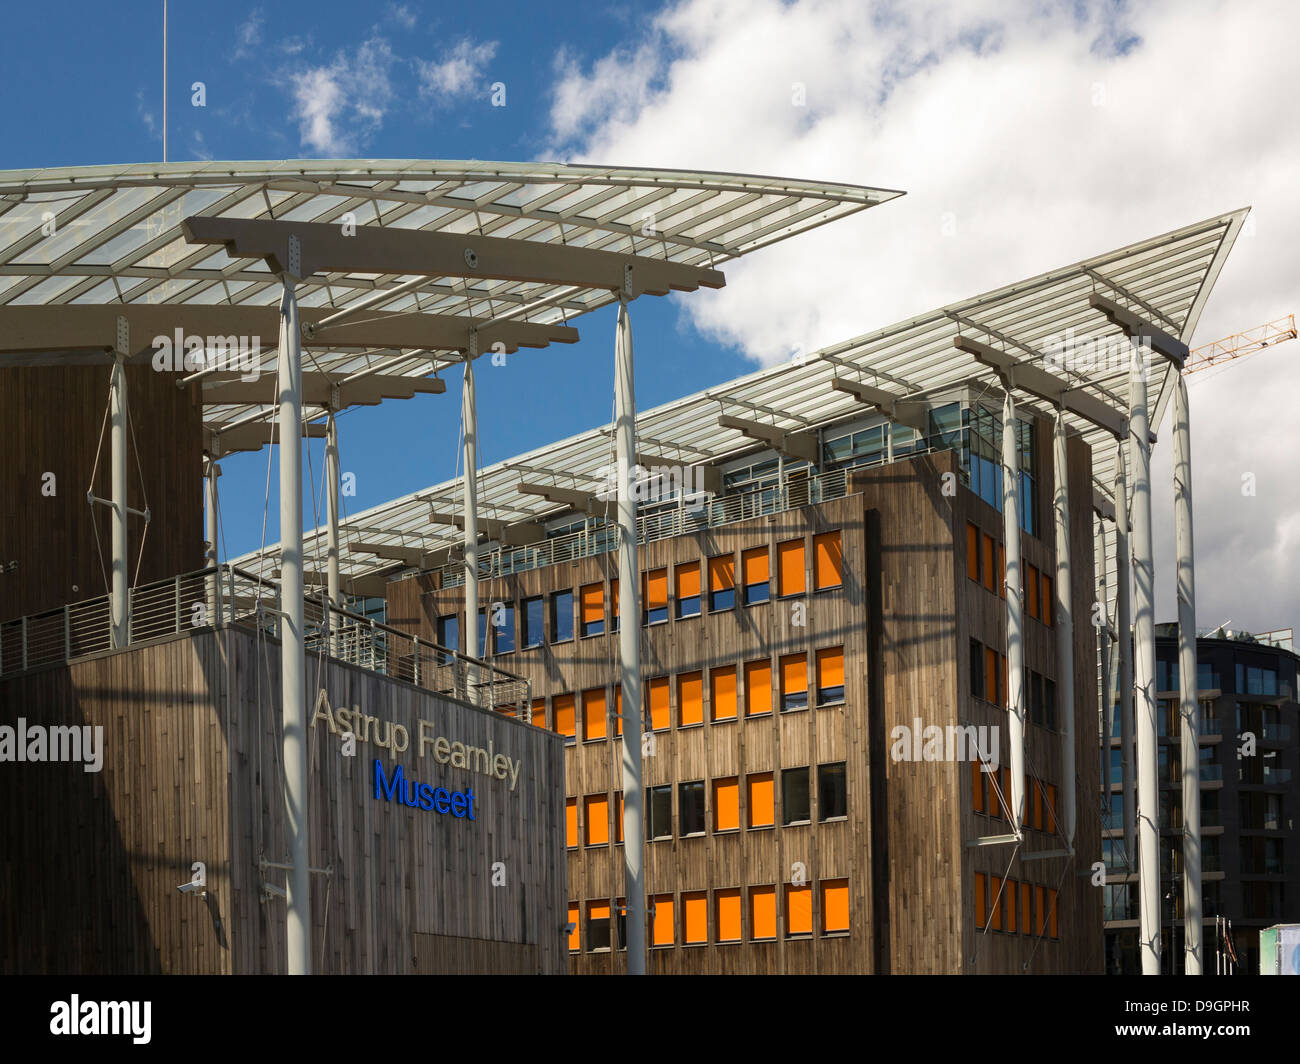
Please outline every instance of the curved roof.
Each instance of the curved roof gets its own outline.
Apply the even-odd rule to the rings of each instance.
[[[280,298],[280,281],[263,259],[233,257],[225,248],[187,242],[180,223],[194,215],[257,220],[342,223],[350,213],[355,224],[503,238],[633,254],[699,267],[719,267],[741,255],[897,197],[901,191],[749,175],[550,164],[389,160],[297,161],[277,162],[212,162],[0,171],[0,306],[130,304],[273,307]],[[330,272],[311,276],[296,286],[300,308],[339,317],[359,310],[459,316],[483,325],[513,320],[552,326],[608,304],[616,298],[610,290],[501,280]],[[459,354],[420,348],[312,352],[311,367],[326,374],[424,376]],[[204,420],[216,430],[264,418],[265,404],[234,403],[207,406]],[[263,365],[274,365],[274,341],[262,352]]]
[[[1086,373],[1061,373],[1041,361],[1052,340],[1073,329],[1074,337],[1118,344],[1126,335],[1089,297],[1102,294],[1184,342],[1189,340],[1214,283],[1248,211],[1241,208],[925,313],[809,355],[637,414],[638,447],[677,463],[713,462],[763,446],[737,429],[719,426],[718,416],[727,413],[791,431],[821,427],[862,414],[866,409],[856,397],[831,386],[836,379],[862,383],[901,396],[922,396],[974,381],[1001,395],[1001,386],[994,371],[954,345],[958,337],[979,341],[1058,376],[1061,384],[1115,410],[1127,410],[1127,365],[1090,367]],[[612,456],[612,426],[605,425],[480,470],[478,498],[480,516],[512,523],[558,515],[556,504],[518,489],[521,481],[546,482],[572,490],[595,491]],[[341,538],[431,550],[460,543],[462,535],[454,526],[430,524],[430,513],[451,511],[459,501],[461,477],[354,515],[342,525]],[[1084,417],[1067,412],[1067,424],[1093,447],[1094,488],[1101,498],[1112,498],[1117,437]],[[1149,351],[1151,426],[1159,427],[1177,370],[1160,353]],[[351,577],[393,569],[394,561],[343,551],[341,570]],[[308,556],[324,552],[322,532],[305,537]],[[1046,411],[1052,406],[1017,392],[1017,402]],[[255,568],[259,556],[250,553],[237,563]]]

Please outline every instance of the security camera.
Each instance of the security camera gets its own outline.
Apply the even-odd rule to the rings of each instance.
[[[187,882],[177,887],[178,892],[182,894],[189,894],[194,893],[201,897],[206,897],[207,892],[204,886],[191,882]]]

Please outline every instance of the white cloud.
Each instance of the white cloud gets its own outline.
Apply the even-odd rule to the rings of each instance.
[[[386,10],[388,19],[407,30],[414,28],[417,21],[417,17],[406,4],[389,3]]]
[[[482,82],[485,67],[497,53],[498,41],[487,41],[476,44],[466,38],[444,53],[438,62],[415,60],[419,82],[420,98],[447,102],[470,93]]]
[[[236,31],[236,49],[232,58],[239,59],[253,54],[255,49],[262,41],[262,27],[265,22],[265,17],[261,8],[256,8],[250,14],[246,21],[239,25]]]
[[[1300,6],[1253,0],[1184,3],[1159,0],[1120,10],[1095,0],[1060,6],[1017,0],[971,5],[954,0],[862,3],[858,0],[683,0],[653,19],[641,43],[581,63],[563,57],[551,109],[550,156],[585,162],[778,174],[904,189],[907,197],[729,265],[725,290],[682,298],[683,313],[704,334],[766,364],[883,326],[922,311],[1240,206],[1255,206],[1256,235],[1238,240],[1193,341],[1203,342],[1296,310],[1293,280],[1300,271],[1300,215],[1291,204],[1300,179],[1300,143],[1278,124],[1300,93],[1300,73],[1290,44],[1300,32]],[[1192,377],[1200,615],[1206,625],[1231,615],[1238,625],[1260,629],[1299,623],[1300,552],[1295,549],[1300,492],[1291,457],[1300,453],[1300,344],[1244,360],[1203,386]],[[1160,617],[1173,617],[1168,426],[1155,459]],[[1241,472],[1255,471],[1259,493],[1252,499],[1239,494]],[[806,107],[792,106],[797,84],[806,92]]]
[[[341,156],[354,153],[381,124],[393,98],[391,74],[395,59],[386,40],[378,36],[372,36],[351,53],[339,52],[331,64],[307,68],[291,76],[291,89],[294,101],[293,116],[298,123],[302,145],[310,150],[328,155]]]

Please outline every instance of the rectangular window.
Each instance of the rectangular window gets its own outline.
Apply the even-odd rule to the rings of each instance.
[[[621,737],[623,733],[622,705],[621,692],[621,684],[614,686],[614,698],[615,702],[614,713],[615,735]]]
[[[1002,930],[1002,879],[995,875],[990,875],[988,889],[988,904],[990,912],[989,927],[996,932]]]
[[[767,940],[776,938],[776,886],[750,886],[749,894],[750,940]]]
[[[554,696],[552,707],[555,720],[555,731],[569,739],[576,739],[576,725],[575,718],[576,696],[572,694]]]
[[[736,681],[736,666],[730,666],[710,670],[711,696],[711,721],[735,720],[737,716]]]
[[[617,578],[611,578],[610,583],[610,632],[616,632],[620,630],[620,623],[619,582]]]
[[[685,945],[704,944],[708,942],[708,904],[706,892],[690,892],[681,894],[683,913],[683,941]]]
[[[615,792],[615,799],[614,821],[615,829],[615,840],[618,845],[624,842],[623,834],[624,820],[624,809],[623,796],[622,792]]]
[[[546,700],[542,698],[533,699],[531,710],[531,720],[532,724],[545,730],[546,728]]]
[[[1005,598],[1005,549],[1003,545],[999,543],[998,550],[998,593],[1000,597]]]
[[[773,827],[775,820],[774,779],[773,772],[749,774],[746,781],[746,797],[749,829]]]
[[[1039,571],[1033,564],[1027,564],[1024,581],[1026,594],[1026,612],[1029,617],[1037,619],[1039,615]]]
[[[672,838],[671,784],[646,788],[646,835],[649,840]]]
[[[808,708],[807,674],[807,656],[803,653],[780,657],[781,708],[783,712]]]
[[[735,604],[735,562],[734,555],[725,555],[708,559],[708,565],[710,588],[710,596],[709,607],[711,613],[732,609]]]
[[[566,798],[566,847],[571,848],[577,848],[579,844],[578,817],[578,800],[576,796]]]
[[[817,699],[820,706],[833,705],[843,703],[845,694],[844,683],[843,647],[822,648],[816,651],[817,687]]]
[[[1017,929],[1017,909],[1018,905],[1017,882],[1013,880],[1006,880],[1001,903],[1003,927],[1008,933],[1015,933]]]
[[[437,618],[435,631],[436,642],[442,647],[448,650],[458,650],[458,623],[459,619],[457,613]],[[439,659],[439,664],[448,664],[454,659],[449,655],[442,655]]]
[[[996,590],[996,570],[994,562],[995,556],[995,542],[991,536],[984,534],[983,539],[982,569],[984,586],[991,591]]]
[[[1020,898],[1019,913],[1019,925],[1021,934],[1032,934],[1032,914],[1031,907],[1032,885],[1026,882],[1020,882],[1019,887]]]
[[[485,658],[489,656],[491,652],[487,640],[487,623],[486,608],[480,608],[478,612],[477,635],[477,643],[470,648],[470,656]]]
[[[581,623],[581,636],[585,637],[604,634],[604,603],[603,586],[598,583],[583,586],[580,591]]]
[[[984,696],[985,700],[995,705],[999,705],[998,692],[998,678],[1000,674],[998,655],[992,648],[984,647]]]
[[[607,715],[605,693],[603,688],[586,690],[582,694],[583,740],[588,741],[604,740],[607,736]]]
[[[714,890],[714,908],[716,935],[716,941],[720,943],[742,941],[741,893],[739,888]]]
[[[771,662],[766,660],[744,663],[745,697],[746,717],[772,713],[771,674]]]
[[[836,530],[814,536],[814,590],[819,591],[842,586],[842,548],[840,531]]]
[[[668,602],[667,569],[658,569],[643,574],[643,593],[645,617],[644,621],[645,625],[651,625],[668,622]]]
[[[700,671],[678,675],[678,696],[679,727],[686,727],[703,723],[703,675]]]
[[[1041,782],[1031,776],[1027,780],[1032,796],[1032,825],[1035,830],[1043,830],[1043,806],[1042,799],[1043,795]]]
[[[1046,784],[1046,805],[1045,830],[1055,832],[1059,830],[1057,819],[1057,787],[1052,784]]]
[[[1042,623],[1049,628],[1053,626],[1053,609],[1054,601],[1053,580],[1044,572],[1041,576],[1040,605]]]
[[[674,899],[672,894],[653,895],[650,900],[652,921],[651,926],[651,946],[671,946],[675,944]]]
[[[980,579],[979,529],[973,523],[967,522],[966,527],[966,562],[968,578],[978,583]]]
[[[584,842],[587,847],[607,845],[609,841],[609,803],[607,794],[595,794],[584,797]]]
[[[819,765],[818,770],[818,793],[819,821],[824,822],[830,820],[847,817],[846,762]]]
[[[1047,925],[1046,888],[1041,885],[1034,885],[1034,934],[1041,936],[1045,932]]]
[[[656,731],[667,730],[670,726],[670,690],[668,677],[657,677],[651,679],[646,687],[649,709],[651,730]]]
[[[788,826],[795,824],[810,822],[810,794],[809,767],[784,769],[781,774],[783,815],[783,825]]]
[[[719,832],[739,830],[739,786],[737,777],[713,780],[713,831]]]
[[[550,601],[552,643],[562,643],[572,640],[574,636],[574,599],[572,590],[551,592]]]
[[[784,597],[804,594],[806,589],[804,539],[799,539],[776,544],[777,562],[778,595]]]
[[[609,950],[611,945],[610,904],[608,900],[587,902],[587,939],[589,952]]]
[[[821,931],[823,935],[846,933],[850,930],[850,899],[847,879],[826,880],[820,883]]]
[[[1049,936],[1053,939],[1059,938],[1058,929],[1058,912],[1057,908],[1058,892],[1056,889],[1048,889],[1048,912],[1047,929]]]
[[[580,910],[579,903],[575,901],[568,904],[568,950],[575,953],[580,950]]]
[[[986,806],[986,784],[985,780],[986,774],[982,769],[983,762],[979,760],[970,761],[971,771],[972,793],[972,808],[975,813],[984,813]]]
[[[527,649],[543,645],[545,641],[544,620],[544,600],[542,596],[529,597],[522,600],[520,617],[521,625],[522,648]]]
[[[701,612],[700,593],[701,588],[700,577],[700,566],[698,562],[687,565],[678,566],[675,570],[676,615],[680,619],[699,616]]]
[[[982,931],[987,925],[987,885],[985,873],[977,872],[974,877],[975,895],[975,913],[976,927]]]
[[[679,784],[679,810],[680,832],[681,837],[705,833],[705,790],[703,781],[693,781]]]
[[[502,609],[493,611],[493,621],[495,648],[495,653],[499,655],[513,652],[516,647],[515,641],[516,629],[515,608],[513,603],[502,603]]]
[[[741,555],[744,590],[744,602],[745,606],[767,602],[770,598],[769,569],[769,549],[766,546],[743,551]]]
[[[786,937],[812,935],[812,885],[797,886],[792,884],[786,884],[784,890]]]
[[[969,644],[970,666],[970,695],[975,698],[982,698],[984,694],[984,678],[983,671],[984,659],[982,646],[977,640],[971,639]]]

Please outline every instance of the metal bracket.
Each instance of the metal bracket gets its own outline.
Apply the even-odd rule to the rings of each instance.
[[[340,410],[341,402],[341,390],[339,384],[335,383],[330,383],[330,408],[331,412]]]
[[[126,358],[130,354],[129,343],[129,321],[124,315],[117,315],[116,320],[116,344],[115,349],[117,354]]]
[[[630,263],[624,266],[624,275],[622,291],[623,295],[629,298],[635,298],[636,294],[633,283],[633,267]]]
[[[288,272],[297,278],[301,279],[301,263],[302,259],[301,250],[301,241],[296,235],[290,234],[288,238]]]
[[[269,861],[263,856],[258,859],[259,875],[262,877],[259,884],[260,888],[260,901],[264,903],[276,897],[287,898],[286,889],[269,882],[266,878],[268,870],[273,869],[291,871],[293,866],[289,864]],[[332,865],[325,868],[319,868],[309,867],[308,871],[313,874],[318,874],[332,877],[333,869]]]
[[[477,269],[478,265],[478,257],[476,251],[472,248],[464,248],[463,257],[467,267],[471,269]]]
[[[469,331],[469,342],[468,357],[471,362],[479,356],[478,345],[478,331],[476,327],[471,327]]]

